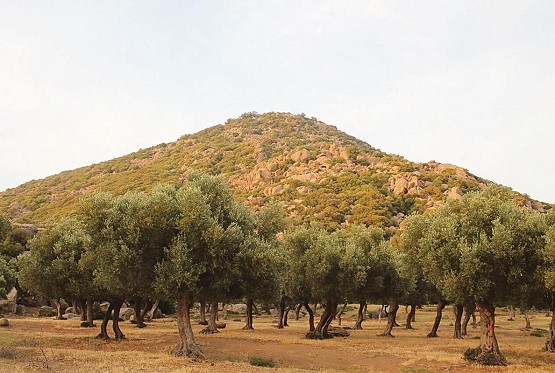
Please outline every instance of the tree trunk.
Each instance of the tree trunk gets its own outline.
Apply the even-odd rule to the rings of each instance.
[[[326,333],[335,314],[337,307],[337,303],[330,300],[328,300],[324,306],[324,310],[321,316],[320,320],[316,326],[313,332],[308,333],[307,335],[309,338],[320,339],[328,338],[330,336]]]
[[[341,326],[342,324],[342,315],[344,312],[348,304],[346,301],[340,311],[336,313],[335,318],[337,318],[338,322],[338,325]]]
[[[289,312],[291,308],[291,307],[290,303],[285,309],[284,311],[283,320],[283,325],[284,327],[288,327],[288,318]]]
[[[210,316],[208,320],[208,323],[207,327],[202,330],[201,333],[206,334],[211,334],[218,333],[219,331],[217,327],[218,311],[218,302],[214,302],[210,304]]]
[[[113,301],[109,303],[109,307],[108,308],[101,324],[101,330],[99,334],[98,333],[97,338],[105,340],[107,340],[110,338],[107,333],[107,325],[111,317],[114,306]]]
[[[144,314],[142,310],[143,301],[142,298],[138,298],[135,300],[134,307],[135,314],[136,326],[139,328],[144,328],[147,326],[144,322]]]
[[[253,325],[253,303],[252,299],[247,299],[246,306],[247,304],[246,319],[246,324],[243,328],[243,330],[254,330]]]
[[[454,338],[457,339],[462,339],[462,327],[461,322],[463,311],[463,305],[461,304],[457,304],[459,305],[455,305],[455,313]]]
[[[82,323],[86,322],[87,320],[86,306],[87,302],[86,299],[82,298],[78,300],[79,301],[82,312],[81,313],[81,319]]]
[[[406,329],[413,329],[412,326],[412,322],[414,319],[416,311],[416,305],[414,304],[410,304],[410,309],[407,315],[406,322]]]
[[[14,299],[13,300],[12,310],[12,314],[17,314],[17,308],[18,292],[17,288],[13,288],[15,289]]]
[[[308,302],[304,302],[303,305],[307,312],[309,316],[309,332],[314,332],[315,328],[314,321],[314,313],[310,306]]]
[[[300,312],[303,305],[304,304],[300,303],[296,306],[295,313],[295,321],[298,321],[300,318]]]
[[[434,338],[438,337],[438,336],[437,332],[442,318],[442,312],[446,304],[443,300],[440,300],[437,305],[436,312],[436,317],[434,323],[430,332],[427,336],[429,338]]]
[[[200,313],[199,320],[198,324],[203,325],[208,325],[208,322],[206,318],[206,304],[204,301],[200,301],[199,310]]]
[[[386,327],[384,331],[380,336],[389,337],[394,337],[391,332],[393,328],[396,324],[396,316],[399,306],[397,300],[393,299],[389,302],[388,321]]]
[[[160,300],[156,300],[152,306],[150,310],[147,315],[147,317],[151,320],[153,320],[155,318],[157,310],[158,310],[159,306]]]
[[[329,338],[328,330],[330,325],[334,318],[334,317],[337,313],[338,302],[332,302],[330,310],[329,315],[322,329],[322,337],[325,338]]]
[[[468,305],[468,304],[464,306],[464,314],[465,314],[461,327],[461,334],[464,336],[468,335],[467,334],[467,329],[468,323],[473,315],[475,306],[473,305]]]
[[[85,311],[82,313],[86,313],[86,316],[85,324],[82,324],[82,326],[90,327],[94,327],[95,326],[94,321],[94,309],[93,311],[94,300],[91,296],[86,299],[86,312]]]
[[[357,314],[357,319],[355,324],[354,329],[360,330],[364,328],[362,328],[362,323],[364,320],[364,311],[366,306],[366,302],[363,301],[359,303],[359,306]]]
[[[510,305],[507,307],[508,311],[508,321],[514,321],[515,313],[515,309],[513,305]]]
[[[112,318],[113,322],[113,329],[115,336],[116,340],[121,340],[125,339],[125,336],[119,327],[119,320],[120,310],[124,300],[120,298],[116,298],[114,301],[113,316]]]
[[[177,318],[180,341],[176,347],[172,351],[172,355],[179,357],[184,356],[199,359],[206,359],[195,341],[191,325],[190,314],[190,309],[193,303],[191,297],[187,295],[180,295],[177,300]]]
[[[548,338],[543,349],[545,351],[551,352],[555,352],[555,294],[553,294],[552,297],[551,307],[551,311],[553,311],[551,314],[551,319]]]
[[[62,313],[61,306],[62,308],[61,302],[59,298],[53,299],[53,300],[56,310],[56,320],[66,320],[63,316],[63,311]]]
[[[530,330],[531,328],[531,324],[529,315],[528,310],[529,309],[524,309],[523,312],[525,319],[525,328],[526,330]]]
[[[285,309],[286,305],[285,304],[285,298],[286,297],[282,296],[279,307],[280,307],[279,320],[277,328],[279,329],[283,329],[284,327],[284,322],[283,324]]]
[[[477,362],[483,365],[499,365],[503,366],[507,365],[507,361],[500,351],[495,334],[495,308],[490,302],[486,302],[476,305],[480,313],[481,337],[480,346],[473,349],[469,349],[464,353],[464,357],[468,360]]]

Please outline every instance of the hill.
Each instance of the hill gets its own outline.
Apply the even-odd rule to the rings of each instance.
[[[237,198],[255,209],[272,199],[282,203],[297,225],[316,218],[330,228],[351,224],[372,224],[393,230],[405,216],[414,211],[421,211],[441,204],[448,198],[457,198],[464,193],[482,188],[491,183],[458,166],[434,162],[414,163],[399,156],[385,153],[314,118],[286,113],[246,114],[227,122],[181,138],[174,142],[141,150],[122,157],[26,183],[0,193],[0,212],[8,215],[14,222],[44,224],[50,219],[56,220],[75,211],[80,197],[97,190],[120,194],[130,191],[148,191],[158,183],[182,184],[189,170],[198,169],[211,173],[224,175],[236,193]],[[518,202],[540,210],[546,209],[547,205],[531,200],[527,196],[515,193]]]

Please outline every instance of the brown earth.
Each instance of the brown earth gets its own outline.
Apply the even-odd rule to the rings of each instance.
[[[406,330],[401,327],[394,329],[395,338],[383,338],[377,336],[385,326],[384,321],[372,320],[365,321],[363,330],[352,330],[350,337],[319,341],[305,339],[306,319],[289,322],[291,326],[283,330],[276,329],[272,316],[261,316],[255,319],[255,332],[242,331],[243,322],[236,319],[239,315],[230,315],[226,329],[215,335],[203,335],[199,333],[201,325],[194,325],[196,337],[208,359],[203,361],[172,357],[169,352],[178,340],[176,322],[170,318],[153,321],[146,329],[138,329],[128,322],[120,323],[127,339],[121,342],[111,341],[106,342],[93,338],[99,330],[81,328],[77,320],[58,321],[29,316],[10,318],[10,327],[0,329],[0,372],[176,372],[267,371],[271,368],[252,367],[248,362],[250,357],[271,359],[278,364],[274,370],[292,372],[314,370],[322,372],[395,372],[414,373],[439,372],[555,372],[555,355],[539,352],[546,338],[530,336],[530,331],[523,330],[525,320],[519,316],[515,322],[509,322],[503,311],[498,318],[498,336],[501,349],[511,366],[501,368],[487,368],[468,363],[461,358],[463,351],[478,344],[478,329],[469,329],[470,336],[463,340],[451,339],[453,317],[447,308],[439,332],[440,338],[431,339],[425,338],[434,316],[433,307],[418,311],[414,330]],[[532,327],[546,329],[549,320],[543,313],[533,313]],[[343,325],[351,326],[353,314],[356,310],[351,310],[343,319]],[[401,310],[400,317],[405,317]]]

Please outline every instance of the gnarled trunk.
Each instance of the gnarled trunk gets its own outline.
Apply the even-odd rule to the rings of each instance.
[[[56,309],[56,320],[66,320],[63,316],[62,306],[61,301],[59,298],[57,298],[52,301],[54,302]]]
[[[86,309],[86,303],[87,305],[86,299],[82,298],[79,300],[80,307],[82,311],[81,314],[81,319],[82,323],[86,322],[87,318]]]
[[[393,299],[392,299],[389,304],[388,319],[388,321],[384,331],[380,336],[389,337],[394,337],[391,332],[393,328],[396,324],[396,316],[399,306],[397,300]]]
[[[193,303],[191,297],[187,295],[180,295],[177,300],[177,315],[178,329],[180,341],[176,347],[172,351],[172,355],[177,356],[184,356],[199,359],[205,359],[204,355],[195,341],[191,325],[190,314],[190,309]]]
[[[146,316],[148,319],[153,320],[155,317],[159,307],[160,300],[156,300],[149,311]]]
[[[348,304],[346,301],[343,306],[340,310],[340,311],[336,313],[335,317],[338,321],[338,325],[341,326],[342,324],[342,315],[344,312]]]
[[[442,317],[442,312],[445,307],[446,303],[442,300],[440,300],[437,305],[436,312],[436,317],[434,323],[430,332],[427,336],[429,338],[434,338],[438,337],[437,331],[439,327]]]
[[[314,319],[314,313],[310,306],[308,302],[304,302],[303,305],[307,312],[309,316],[309,332],[314,332],[315,328]]]
[[[300,303],[296,306],[295,311],[295,321],[298,321],[300,318],[300,312],[302,308],[303,304],[301,303]]]
[[[465,336],[467,335],[467,327],[471,317],[473,318],[475,323],[475,317],[474,315],[475,307],[474,303],[472,303],[464,305],[464,311],[465,315],[462,323],[461,332],[462,335]]]
[[[543,349],[545,351],[551,352],[555,352],[555,294],[552,295],[551,311],[553,311],[551,314],[551,320],[549,330],[548,338]]]
[[[199,310],[200,314],[198,323],[201,325],[208,325],[208,322],[206,318],[206,304],[204,301],[200,301]]]
[[[246,306],[247,306],[246,317],[246,324],[243,328],[243,330],[254,330],[253,325],[253,303],[254,303],[252,299],[247,299]]]
[[[495,334],[495,308],[490,302],[485,302],[481,303],[477,303],[477,308],[480,312],[481,338],[480,345],[476,348],[467,350],[463,356],[468,360],[475,361],[483,365],[499,365],[503,366],[507,365],[507,361],[500,351]]]
[[[282,323],[284,327],[288,327],[288,318],[289,312],[291,308],[291,306],[290,304],[285,308],[283,318],[283,323]]]
[[[94,300],[92,297],[88,297],[88,298],[81,300],[82,304],[83,311],[81,327],[93,327],[95,326],[93,318],[94,318],[93,311],[93,306]]]
[[[217,302],[213,302],[212,304],[211,302],[210,316],[208,320],[208,324],[207,327],[202,330],[201,333],[206,334],[210,334],[217,333],[219,332],[217,327],[218,309],[218,304]]]
[[[359,304],[359,306],[357,314],[357,318],[354,328],[359,330],[364,328],[362,328],[362,323],[364,320],[364,311],[366,306],[366,302],[362,301]]]
[[[455,305],[455,309],[454,307],[455,313],[454,334],[453,338],[458,339],[462,339],[462,327],[461,322],[463,311],[463,304],[461,304]]]
[[[105,340],[107,340],[110,338],[107,333],[107,325],[111,317],[114,306],[113,302],[112,300],[109,304],[108,308],[101,324],[100,331],[100,332],[97,336],[97,338]]]
[[[337,302],[331,301],[333,300],[328,300],[324,306],[324,311],[321,316],[320,320],[316,326],[314,331],[307,334],[308,338],[321,339],[328,338],[330,337],[327,332],[329,326],[335,315],[337,308]]]
[[[125,336],[119,327],[119,320],[120,310],[123,303],[123,299],[119,298],[114,299],[113,318],[112,316],[113,324],[113,329],[115,336],[116,340],[121,340],[125,339]]]
[[[285,311],[286,305],[285,300],[285,296],[282,296],[279,307],[280,311],[279,316],[279,320],[277,328],[279,329],[283,329],[284,327],[284,322],[283,324]]]
[[[527,330],[531,329],[530,317],[529,316],[528,309],[524,308],[521,308],[521,313],[524,315],[525,319],[525,329]]]
[[[513,305],[510,305],[507,307],[508,311],[508,320],[506,321],[514,321],[514,320],[516,313],[515,309]]]
[[[144,322],[144,313],[142,308],[143,302],[142,298],[137,298],[135,301],[134,306],[135,316],[136,326],[139,328],[144,328],[147,326]]]
[[[414,321],[416,310],[416,306],[415,304],[411,304],[409,305],[410,309],[407,315],[406,322],[406,329],[413,329],[412,326],[412,322]]]

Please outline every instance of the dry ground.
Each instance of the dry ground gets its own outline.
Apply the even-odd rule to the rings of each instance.
[[[120,323],[128,339],[121,342],[111,341],[105,342],[93,338],[98,332],[98,328],[92,329],[81,328],[77,320],[58,321],[30,316],[10,318],[10,327],[0,329],[0,372],[212,372],[233,371],[237,372],[274,370],[290,372],[313,370],[324,372],[395,372],[414,373],[437,372],[555,372],[555,354],[540,352],[546,337],[536,337],[524,330],[525,320],[518,315],[516,321],[508,322],[505,310],[498,310],[497,324],[500,347],[510,363],[510,367],[496,368],[485,368],[468,363],[461,358],[463,351],[478,344],[479,332],[468,327],[470,335],[463,340],[452,340],[453,317],[450,309],[446,309],[439,333],[441,338],[425,339],[435,315],[433,306],[418,310],[414,330],[406,330],[402,327],[394,329],[395,338],[377,337],[385,325],[385,321],[369,320],[364,323],[364,330],[352,331],[350,337],[319,341],[303,338],[308,326],[306,318],[297,321],[291,320],[288,328],[281,330],[275,329],[275,320],[270,316],[262,316],[255,319],[255,332],[241,331],[244,322],[238,320],[239,315],[230,315],[226,328],[216,335],[200,335],[201,325],[194,325],[196,337],[209,360],[201,362],[172,357],[169,352],[177,341],[177,329],[175,320],[168,318],[154,321],[145,329],[139,329],[127,322]],[[277,364],[277,368],[261,368],[248,365],[249,356],[273,359]],[[532,327],[546,329],[549,319],[540,313],[533,313]],[[355,310],[351,310],[343,319],[343,326],[352,326]],[[400,308],[400,323],[404,322],[404,309]]]

